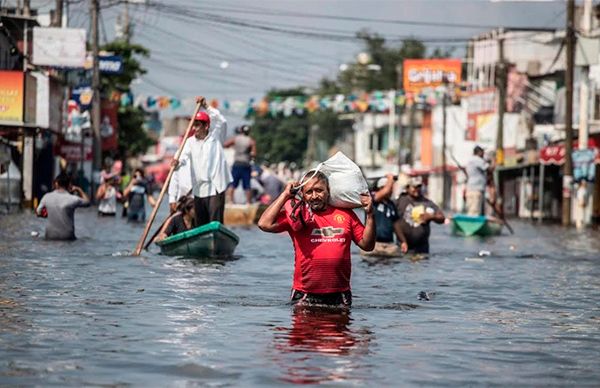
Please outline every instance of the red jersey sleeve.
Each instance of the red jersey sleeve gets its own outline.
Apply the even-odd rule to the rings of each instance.
[[[351,210],[349,210],[350,215],[350,219],[352,239],[355,244],[357,244],[362,240],[365,228],[363,224],[359,219],[355,212]]]
[[[277,226],[276,229],[276,233],[280,233],[282,232],[289,231],[290,230],[290,226],[287,214],[286,214],[285,210],[282,209],[279,214],[276,221]]]

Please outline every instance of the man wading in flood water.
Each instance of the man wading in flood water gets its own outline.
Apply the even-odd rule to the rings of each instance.
[[[361,195],[361,202],[366,214],[366,225],[363,225],[353,210],[338,208],[329,205],[329,185],[327,177],[322,172],[309,172],[305,175],[311,177],[301,189],[302,201],[297,209],[293,209],[294,188],[298,182],[291,182],[287,184],[284,191],[267,209],[260,218],[258,225],[261,230],[273,233],[288,232],[294,244],[295,256],[295,266],[291,299],[293,303],[317,304],[351,306],[352,298],[350,283],[351,269],[350,241],[352,241],[365,251],[372,251],[375,245],[375,226],[371,198],[368,194]],[[299,210],[295,216],[295,210]]]
[[[85,192],[80,188],[71,184],[71,180],[65,173],[61,173],[54,179],[54,191],[48,193],[43,196],[36,211],[37,215],[48,219],[45,232],[45,238],[51,240],[75,240],[74,212],[77,207],[86,207],[90,205],[89,198]],[[79,196],[70,193],[75,191]]]

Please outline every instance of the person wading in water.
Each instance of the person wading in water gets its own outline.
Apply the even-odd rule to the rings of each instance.
[[[256,156],[256,142],[250,135],[250,128],[247,124],[239,128],[239,134],[223,143],[225,148],[234,147],[234,162],[232,169],[233,182],[229,187],[227,191],[228,202],[232,203],[234,190],[239,186],[240,181],[245,192],[247,204],[250,204],[252,199],[251,190],[251,183],[252,163]]]
[[[311,171],[304,176],[312,176],[301,188],[302,200],[299,204],[293,205],[297,182],[291,182],[287,184],[283,193],[265,210],[258,223],[260,230],[272,233],[288,232],[293,241],[295,253],[295,267],[291,299],[293,304],[318,304],[349,307],[352,302],[350,282],[351,274],[351,256],[350,252],[351,240],[365,251],[372,251],[375,245],[375,226],[371,198],[367,193],[360,198],[367,218],[364,226],[352,209],[337,208],[329,205],[330,193],[328,179],[323,173]]]
[[[36,211],[37,216],[48,218],[45,233],[45,238],[52,240],[75,240],[74,212],[77,207],[86,207],[90,205],[89,197],[81,188],[72,185],[69,176],[62,172],[55,178],[54,183],[55,190],[43,196]],[[76,192],[79,196],[74,195],[69,192]]]
[[[429,249],[430,223],[433,222],[440,224],[444,223],[445,217],[443,213],[437,205],[423,195],[421,191],[422,187],[422,177],[411,177],[406,187],[407,193],[400,196],[397,201],[397,207],[400,218],[400,223],[403,234],[408,244],[408,249],[410,253],[429,254]]]

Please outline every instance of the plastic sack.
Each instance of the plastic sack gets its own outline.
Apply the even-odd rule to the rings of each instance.
[[[350,159],[341,152],[338,152],[323,163],[319,164],[315,170],[322,172],[328,177],[330,190],[330,197],[329,204],[335,207],[344,208],[355,208],[362,207],[360,194],[367,194],[369,192],[367,183],[359,167]],[[311,178],[310,173],[302,180],[305,181]]]

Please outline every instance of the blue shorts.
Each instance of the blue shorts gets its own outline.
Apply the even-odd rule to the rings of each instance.
[[[231,187],[236,188],[239,186],[240,179],[242,181],[242,185],[244,190],[250,190],[251,169],[251,165],[238,165],[234,164],[232,168],[232,172],[233,180]]]

